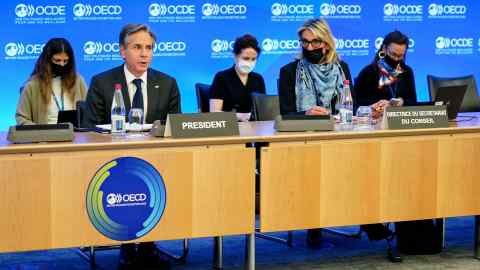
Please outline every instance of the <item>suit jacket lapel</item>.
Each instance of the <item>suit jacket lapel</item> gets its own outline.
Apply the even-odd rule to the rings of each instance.
[[[145,119],[147,119],[151,122],[157,119],[151,119],[154,113],[156,105],[156,99],[159,95],[158,91],[160,91],[157,79],[152,73],[150,69],[148,69],[147,78],[147,95],[148,105],[146,117]]]

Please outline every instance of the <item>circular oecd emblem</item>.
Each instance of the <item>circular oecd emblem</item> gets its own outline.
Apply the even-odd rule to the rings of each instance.
[[[23,17],[27,16],[28,12],[28,7],[24,4],[18,4],[15,9],[15,13],[17,16],[18,17]]]
[[[222,43],[224,42],[220,41],[222,40],[216,39],[214,40],[213,40],[211,44],[211,49],[216,53],[220,53],[218,52],[222,51],[223,44]]]
[[[160,220],[164,212],[166,204],[166,190],[163,179],[159,172],[149,163],[144,160],[133,157],[122,157],[111,161],[104,165],[96,172],[89,185],[86,196],[87,213],[93,226],[102,234],[111,239],[119,241],[125,241],[137,239],[145,235],[153,229]]]
[[[274,3],[271,8],[272,15],[276,16],[280,16],[282,13],[282,8],[281,4],[277,3]]]
[[[11,57],[16,56],[19,50],[18,45],[14,43],[7,43],[5,47],[5,51],[6,55]]]
[[[447,47],[446,40],[444,37],[437,37],[435,41],[436,47],[438,49],[443,49]]]
[[[213,5],[209,3],[205,3],[202,7],[202,12],[204,16],[210,16],[212,15],[214,11],[214,7]]]
[[[78,3],[79,4],[75,4],[73,8],[73,12],[76,17],[81,17],[85,15],[86,13],[86,8],[84,4]]]
[[[320,6],[320,11],[323,16],[328,16],[330,14],[331,10],[331,8],[329,4],[327,3],[325,3]]]
[[[387,16],[392,16],[394,12],[394,8],[393,4],[389,3],[387,4],[385,4],[384,9],[384,14]]]
[[[272,39],[267,38],[263,40],[262,44],[262,48],[266,51],[270,51],[274,49],[274,43]]]
[[[156,17],[160,15],[161,11],[161,7],[158,3],[154,3],[149,6],[149,11],[150,15]]]
[[[428,11],[431,16],[436,16],[438,13],[438,9],[436,4],[430,4],[428,8]]]
[[[89,55],[90,55],[94,54],[96,50],[96,46],[95,42],[91,41],[89,41],[85,43],[83,48],[85,53]]]
[[[378,51],[380,49],[384,39],[382,38],[384,37],[378,37],[375,41],[375,47]]]

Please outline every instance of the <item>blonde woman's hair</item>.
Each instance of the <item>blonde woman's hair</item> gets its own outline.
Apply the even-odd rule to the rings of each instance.
[[[336,51],[335,41],[333,37],[332,33],[328,24],[325,19],[309,19],[298,29],[297,33],[300,40],[302,38],[302,34],[305,30],[309,30],[313,33],[316,38],[320,39],[327,44],[328,50],[326,54],[323,59],[325,63],[331,63],[340,60],[339,56]],[[302,54],[300,54],[300,58],[304,58]]]

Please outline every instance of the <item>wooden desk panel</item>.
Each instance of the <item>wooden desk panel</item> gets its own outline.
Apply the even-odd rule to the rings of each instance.
[[[480,215],[480,187],[477,169],[480,164],[480,134],[456,134],[454,135],[441,135],[319,141],[300,144],[282,143],[271,143],[269,147],[262,150],[261,207],[261,231],[267,232],[320,227],[351,225],[390,221],[411,220],[451,216]]]
[[[255,157],[254,149],[248,149],[241,145],[227,145],[222,147],[198,147],[121,150],[89,151],[34,154],[25,156],[8,155],[0,156],[0,215],[7,218],[0,223],[0,252],[96,245],[119,244],[103,236],[90,224],[85,205],[85,196],[88,185],[95,172],[104,164],[113,159],[124,156],[131,156],[143,159],[154,165],[163,177],[167,191],[166,209],[161,220],[151,232],[135,242],[252,233],[254,229],[254,179]]]

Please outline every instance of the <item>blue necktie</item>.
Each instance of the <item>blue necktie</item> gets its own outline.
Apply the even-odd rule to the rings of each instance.
[[[134,95],[132,104],[132,108],[139,108],[143,110],[144,108],[143,100],[142,87],[141,88],[142,80],[140,79],[135,79],[132,81],[135,86],[136,86],[136,91]]]

